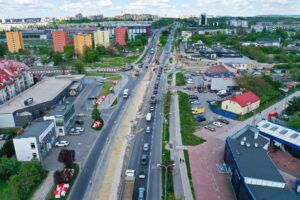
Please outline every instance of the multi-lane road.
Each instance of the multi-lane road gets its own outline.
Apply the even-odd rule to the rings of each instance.
[[[98,161],[100,157],[102,151],[107,143],[107,139],[111,137],[112,131],[117,124],[119,124],[122,119],[122,112],[124,115],[123,109],[126,105],[130,103],[130,101],[119,98],[118,104],[114,110],[113,110],[111,115],[105,125],[99,136],[96,140],[89,153],[87,156],[84,166],[83,166],[75,184],[72,189],[69,199],[72,200],[84,199],[86,192],[90,189],[89,184],[96,169]],[[130,78],[125,88],[127,88],[131,91],[134,91],[136,87],[140,82],[143,78],[147,70],[145,67],[141,72],[139,77],[134,78]],[[152,59],[153,55],[150,55],[151,51],[147,51],[146,55],[143,59],[142,63],[147,63]],[[154,38],[148,46],[149,47],[156,46],[156,43],[159,36],[159,32],[155,32]]]
[[[146,96],[146,100],[142,112],[142,116],[145,116],[149,111],[152,115],[152,119],[150,122],[146,122],[145,118],[141,118],[136,129],[140,132],[138,132],[135,137],[134,143],[132,147],[128,165],[127,169],[134,169],[138,174],[142,171],[146,173],[146,179],[140,179],[137,177],[135,181],[133,195],[133,199],[138,199],[138,188],[142,187],[146,189],[146,199],[161,199],[161,171],[157,164],[160,164],[161,160],[162,130],[163,120],[163,99],[166,86],[166,76],[163,72],[160,78],[158,78],[156,73],[152,78],[148,92]],[[168,41],[163,50],[160,58],[159,63],[160,67],[163,67],[170,55],[171,45],[174,38],[174,31],[171,31]],[[150,109],[150,97],[153,93],[154,85],[157,81],[159,85],[156,96],[157,102],[155,106],[155,110],[151,112]],[[141,157],[144,154],[148,156],[148,165],[140,165]],[[150,150],[147,152],[143,151],[143,146],[144,142],[150,144]],[[146,135],[145,130],[147,126],[151,127],[151,133]]]

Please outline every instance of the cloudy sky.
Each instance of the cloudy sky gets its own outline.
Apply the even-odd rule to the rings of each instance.
[[[300,0],[0,0],[0,18],[36,17],[61,17],[72,16],[80,12],[84,15],[103,14],[106,16],[112,16],[124,13],[145,13],[156,14],[162,16],[181,16],[198,15],[203,12],[204,12],[210,15],[217,15],[222,16],[226,15],[237,16],[249,16],[265,14],[300,14]]]

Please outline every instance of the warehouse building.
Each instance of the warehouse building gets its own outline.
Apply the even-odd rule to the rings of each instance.
[[[286,150],[290,152],[293,156],[300,158],[300,133],[296,131],[286,127],[270,122],[266,120],[262,120],[256,125],[259,130],[260,134],[269,139],[270,143],[270,145],[278,147],[282,150]]]
[[[34,158],[38,159],[39,160],[43,160],[47,155],[50,150],[54,147],[56,140],[56,138],[54,124],[52,121],[42,121],[40,122],[35,122],[24,129],[23,133],[22,133],[14,138],[13,141],[17,159],[19,161],[30,161]]]
[[[259,134],[259,130],[252,126],[246,126],[246,127],[226,139],[224,158],[229,176],[236,196],[238,200],[295,200],[300,198],[296,193],[291,191],[286,188],[286,184],[283,178],[278,171],[276,167],[269,157],[266,150],[269,144],[268,140]]]
[[[35,119],[42,117],[52,109],[53,109],[53,106],[63,104],[65,100],[69,95],[69,87],[75,82],[81,82],[84,76],[85,75],[75,75],[65,76],[61,76],[51,77],[44,77],[42,81],[39,82],[35,85],[16,96],[12,99],[6,102],[0,106],[0,128],[21,126]]]

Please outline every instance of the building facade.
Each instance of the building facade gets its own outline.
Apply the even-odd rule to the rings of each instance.
[[[117,29],[116,27],[114,31],[115,35],[115,44],[118,44],[122,46],[126,45],[126,35],[128,32],[128,28],[126,27],[117,27]]]
[[[106,48],[110,46],[109,35],[109,31],[98,31],[94,32],[94,43],[96,48],[98,45],[102,45]]]
[[[74,35],[74,43],[75,53],[78,55],[83,55],[85,47],[93,48],[92,47],[92,35],[90,34],[77,34],[79,35]]]
[[[47,155],[51,149],[55,146],[56,139],[55,128],[54,123],[51,121],[44,121],[40,122],[35,122],[28,126],[24,129],[23,133],[22,133],[14,138],[13,141],[17,159],[19,161],[30,161],[33,159],[43,160]]]
[[[53,31],[52,33],[53,43],[53,47],[54,51],[58,52],[62,52],[64,51],[64,47],[68,44],[68,37],[67,32],[63,31]]]
[[[200,26],[204,26],[207,25],[207,17],[205,13],[202,13],[200,16],[199,24]]]
[[[12,53],[18,52],[20,49],[24,49],[24,45],[22,33],[20,32],[6,32],[6,38],[8,49],[9,52]]]
[[[13,60],[1,60],[0,63],[0,104],[2,104],[33,85],[33,77],[32,75],[29,67],[23,63]]]
[[[229,98],[229,99],[222,101],[221,108],[223,110],[231,112],[239,115],[243,115],[253,111],[254,110],[258,108],[260,104],[260,100],[253,92],[249,91],[247,91],[240,95],[234,96]]]

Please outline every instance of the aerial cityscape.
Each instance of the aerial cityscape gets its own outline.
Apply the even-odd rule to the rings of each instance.
[[[0,1],[1,10],[0,17],[0,200],[206,200],[300,200],[300,0],[185,0],[110,0],[64,1],[18,0]]]

